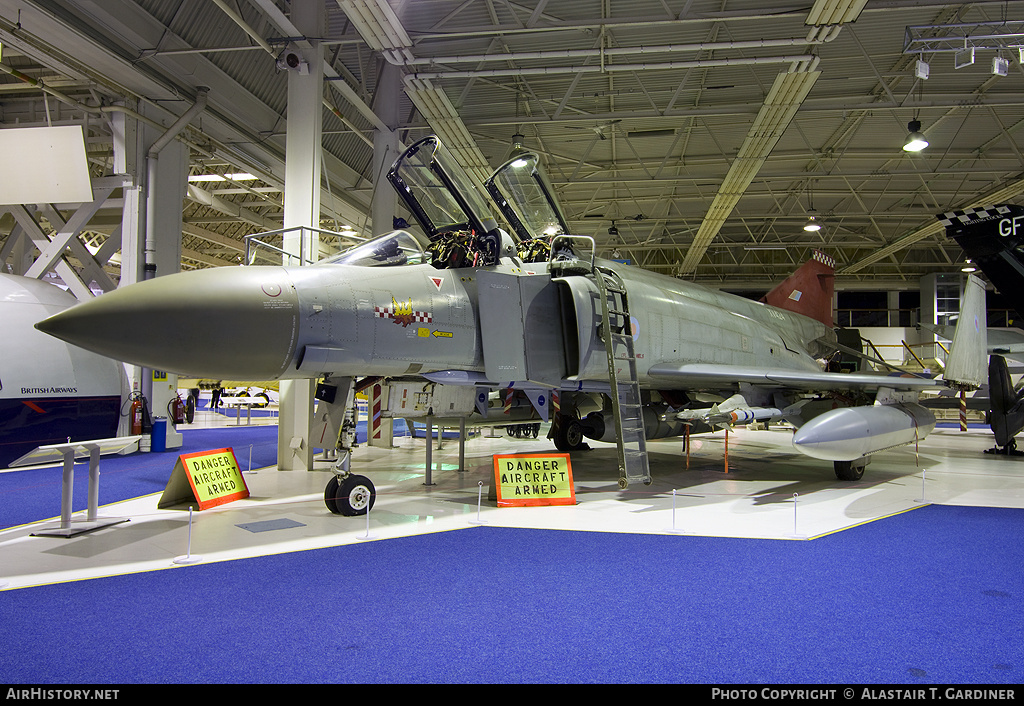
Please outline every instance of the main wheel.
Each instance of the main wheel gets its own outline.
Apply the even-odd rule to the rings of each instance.
[[[556,426],[553,438],[556,448],[560,451],[566,452],[578,449],[582,446],[584,437],[581,424],[578,420],[572,417],[563,415]]]
[[[345,516],[363,516],[373,507],[375,500],[375,487],[367,477],[356,475],[351,475],[347,479],[340,481],[335,499],[336,513]]]
[[[857,481],[861,479],[867,462],[862,459],[855,461],[834,461],[834,468],[837,479],[843,481]]]

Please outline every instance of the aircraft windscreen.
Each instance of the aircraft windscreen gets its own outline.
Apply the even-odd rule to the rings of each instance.
[[[517,218],[527,232],[529,237],[538,238],[569,233],[557,205],[553,200],[554,196],[542,172],[539,168],[537,155],[530,153],[524,153],[517,158],[509,161],[497,170],[488,181],[488,189],[492,191],[496,189],[501,198],[495,198],[513,224]],[[514,215],[507,212],[508,208],[514,209]]]
[[[428,261],[421,246],[413,236],[405,231],[394,231],[348,249],[338,254],[319,261],[316,265],[329,264],[340,264],[365,267],[385,267],[421,264]]]

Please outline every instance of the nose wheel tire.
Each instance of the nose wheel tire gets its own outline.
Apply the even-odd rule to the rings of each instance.
[[[324,497],[326,506],[332,513],[347,516],[363,516],[373,507],[375,500],[375,487],[369,479],[363,476],[351,475],[341,481],[338,476],[333,476],[326,486]]]

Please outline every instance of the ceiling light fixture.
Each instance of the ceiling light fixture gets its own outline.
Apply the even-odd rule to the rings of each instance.
[[[954,65],[955,69],[960,69],[975,63],[975,47],[971,46],[955,52],[954,57]]]
[[[196,175],[192,175],[188,177],[188,181],[193,183],[204,182],[221,182],[229,180],[234,181],[242,181],[255,180],[257,177],[249,173],[230,173],[222,176],[218,174]]]
[[[919,152],[930,144],[921,132],[921,123],[917,120],[913,120],[908,123],[908,129],[910,132],[903,146],[903,151],[914,152]]]
[[[803,231],[815,232],[821,229],[821,224],[815,220],[815,216],[810,216],[808,220],[803,227]]]

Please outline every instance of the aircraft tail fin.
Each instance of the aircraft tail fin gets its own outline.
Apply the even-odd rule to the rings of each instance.
[[[937,218],[944,227],[947,236],[955,240],[969,258],[980,268],[999,291],[1004,293],[1018,291],[1024,283],[1024,258],[1021,254],[1021,249],[1024,244],[1024,207],[1010,204],[1004,204],[988,207],[970,208],[938,214]],[[1017,311],[1018,315],[1024,316],[1024,311]]]
[[[833,324],[833,309],[834,276],[835,260],[820,251],[815,250],[812,257],[794,273],[764,296],[761,301],[770,305],[815,319],[831,328]]]
[[[949,355],[945,365],[944,380],[954,383],[957,387],[977,389],[985,380],[985,363],[987,356],[987,323],[985,293],[984,286],[979,278],[969,274],[959,316],[954,332]]]
[[[1005,360],[1002,356],[993,354],[989,358],[988,375],[990,394],[990,424],[997,445],[1001,447],[1009,446],[1018,432],[1024,427],[1024,413],[1020,396],[1014,388]]]

